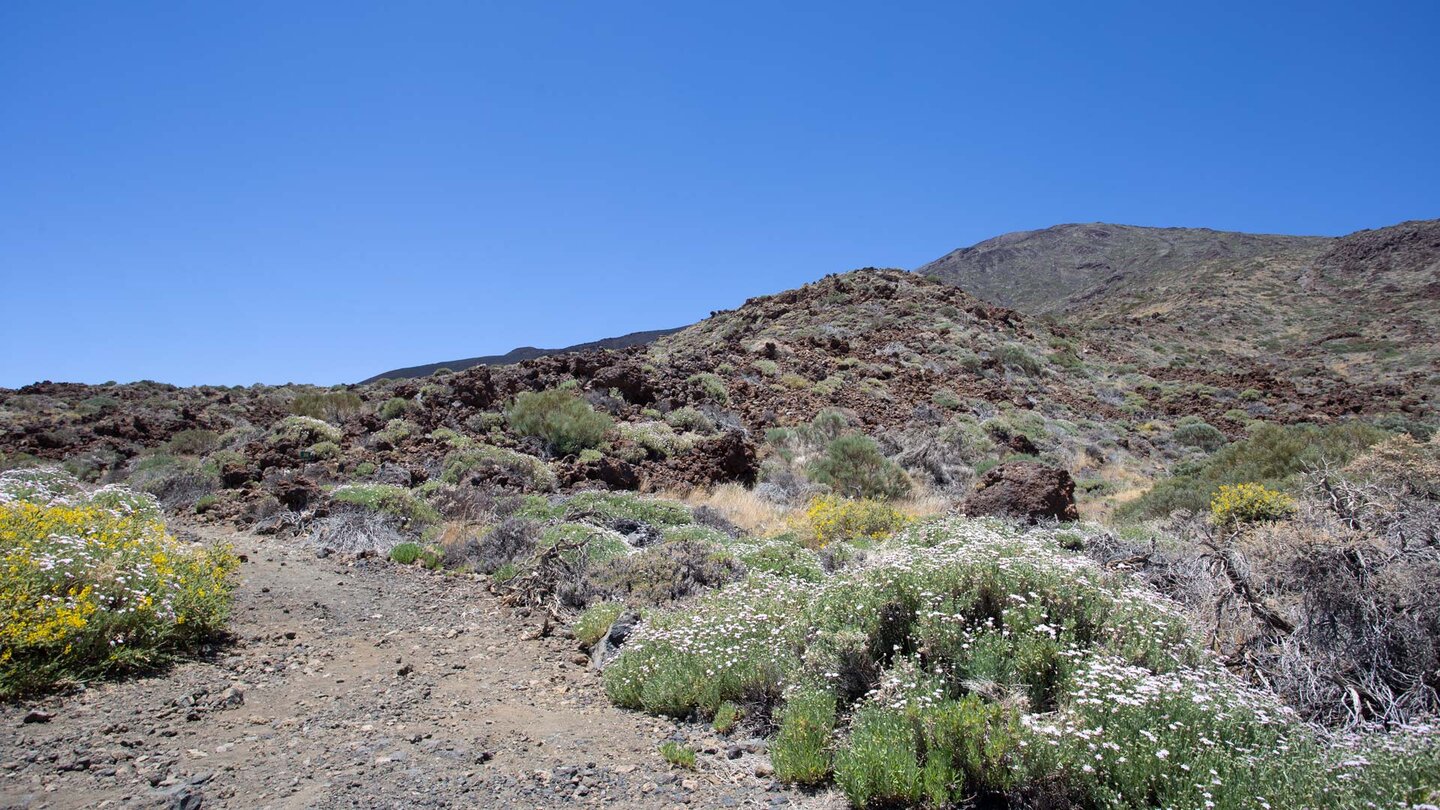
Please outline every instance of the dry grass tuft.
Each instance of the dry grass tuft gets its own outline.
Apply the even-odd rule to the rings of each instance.
[[[786,531],[788,518],[792,510],[770,502],[756,495],[753,491],[738,484],[722,484],[710,490],[695,489],[683,495],[675,493],[662,493],[662,497],[683,501],[691,507],[706,506],[716,510],[732,523],[749,534],[757,536],[768,536]]]

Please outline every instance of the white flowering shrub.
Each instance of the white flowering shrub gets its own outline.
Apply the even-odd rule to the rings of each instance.
[[[905,529],[862,563],[816,581],[761,573],[706,597],[689,609],[650,615],[605,676],[607,692],[621,706],[674,716],[710,716],[728,700],[774,716],[780,729],[772,748],[778,777],[811,785],[831,778],[856,806],[951,806],[969,801],[1105,808],[1364,807],[1424,798],[1417,790],[1440,784],[1440,757],[1430,736],[1356,738],[1343,745],[1322,739],[1270,694],[1248,689],[1194,642],[1190,626],[1174,603],[1063,548],[1051,530],[1018,531],[999,522],[946,518]]]
[[[224,546],[204,547],[182,542],[166,531],[155,497],[118,487],[105,487],[89,495],[71,475],[56,469],[10,471],[0,476],[0,699],[16,698],[52,687],[157,666],[219,631],[228,613],[238,559]]]

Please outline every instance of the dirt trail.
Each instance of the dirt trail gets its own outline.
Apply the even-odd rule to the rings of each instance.
[[[198,530],[204,540],[228,539],[245,558],[231,628],[237,639],[206,660],[184,663],[160,676],[97,685],[75,694],[0,708],[0,807],[338,808],[343,807],[531,807],[609,805],[620,807],[834,807],[837,799],[783,790],[770,779],[760,740],[724,740],[710,732],[616,709],[606,702],[594,669],[579,662],[575,642],[557,636],[532,641],[537,622],[510,612],[478,581],[375,560],[320,559],[299,541]],[[656,753],[660,741],[682,738],[701,752],[697,771],[672,770]],[[36,709],[53,716],[46,722],[25,722]]]

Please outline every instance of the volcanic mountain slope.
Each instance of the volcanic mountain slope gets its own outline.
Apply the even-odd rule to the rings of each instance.
[[[830,277],[781,294],[756,298],[645,347],[577,352],[417,379],[323,389],[308,386],[179,388],[153,383],[93,386],[44,382],[0,395],[0,467],[57,459],[90,481],[128,481],[160,495],[168,508],[257,522],[310,514],[339,484],[456,485],[536,492],[593,488],[660,490],[738,481],[794,480],[816,446],[800,447],[791,439],[823,411],[837,411],[848,429],[872,435],[924,492],[961,497],[978,471],[1015,456],[1035,457],[1072,472],[1087,493],[1140,485],[1178,461],[1204,453],[1181,420],[1204,421],[1211,437],[1239,438],[1253,421],[1289,422],[1391,412],[1398,406],[1393,393],[1322,374],[1290,380],[1242,359],[1228,368],[1152,366],[1119,346],[1099,344],[1077,331],[981,301],[955,287],[906,271],[867,269]],[[603,441],[586,454],[555,455],[505,415],[519,393],[558,388],[571,389],[615,422]]]
[[[1154,228],[1100,223],[1059,225],[1041,230],[1008,233],[953,252],[919,268],[918,272],[958,285],[980,298],[1035,314],[1066,312],[1095,289],[1147,283],[1152,277],[1191,268],[1203,262],[1233,262],[1274,255],[1319,255],[1330,243],[1327,238],[1248,234],[1191,228]]]
[[[917,270],[921,274],[941,278],[983,298],[1056,319],[1083,332],[1094,341],[1124,349],[1148,365],[1212,367],[1243,360],[1260,364],[1282,377],[1299,380],[1321,373],[1355,384],[1378,385],[1407,412],[1432,415],[1440,382],[1440,349],[1433,336],[1440,325],[1440,220],[1409,222],[1338,238],[1271,236],[1188,229],[1164,229],[1100,224],[1070,225],[1006,235],[952,253]]]
[[[474,357],[459,360],[445,361],[390,370],[361,381],[365,384],[387,379],[404,379],[428,376],[439,370],[459,371],[479,365],[507,365],[556,354],[601,349],[620,349],[648,344],[659,338],[677,331],[682,327],[641,331],[557,349],[546,349],[526,346],[513,349],[505,354]]]

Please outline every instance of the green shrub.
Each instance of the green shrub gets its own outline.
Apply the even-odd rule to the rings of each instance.
[[[831,739],[836,721],[836,700],[832,694],[823,690],[806,690],[790,698],[779,714],[779,733],[769,749],[776,777],[784,782],[806,785],[815,785],[823,782],[829,777],[831,769]]]
[[[696,753],[694,749],[673,741],[666,741],[659,746],[659,752],[666,762],[676,767],[692,770],[696,768]]]
[[[994,360],[1003,367],[1016,369],[1030,376],[1039,376],[1043,371],[1044,361],[1037,358],[1020,345],[1008,342],[997,347],[991,353]]]
[[[783,536],[733,544],[729,549],[749,570],[765,572],[778,577],[788,578],[792,577],[811,582],[820,582],[824,577],[824,571],[815,552],[792,539],[794,535]]]
[[[403,542],[393,547],[388,554],[390,560],[402,565],[410,565],[416,562],[424,552],[424,547],[418,543],[412,542]]]
[[[836,757],[836,780],[840,788],[852,804],[858,807],[877,806],[911,806],[919,803],[924,786],[915,729],[902,712],[886,707],[872,704],[861,707],[852,719],[849,743]]]
[[[292,445],[302,447],[308,447],[321,441],[339,442],[343,440],[343,431],[317,418],[304,415],[294,415],[286,418],[277,423],[268,436],[272,445]]]
[[[464,481],[478,470],[490,469],[520,480],[524,488],[537,491],[551,491],[558,485],[557,477],[542,460],[526,454],[486,444],[473,444],[451,452],[445,457],[440,478],[443,483],[455,484]]]
[[[1323,462],[1342,465],[1389,434],[1372,426],[1353,421],[1332,425],[1261,425],[1245,439],[1227,444],[1197,466],[1177,468],[1174,475],[1160,481],[1141,497],[1117,509],[1117,517],[1129,519],[1145,519],[1165,516],[1176,510],[1184,509],[1197,514],[1206,511],[1219,486],[1228,484],[1255,483],[1283,491],[1295,485],[1304,471]]]
[[[315,444],[306,449],[302,454],[302,458],[306,460],[328,460],[340,457],[341,451],[339,445],[332,441],[322,441]]]
[[[560,556],[573,566],[583,569],[629,553],[631,549],[622,536],[611,530],[583,523],[562,523],[545,528],[537,544],[537,553],[557,546],[574,546],[561,552]]]
[[[665,417],[665,421],[673,427],[679,430],[692,432],[704,435],[713,434],[716,430],[716,426],[710,418],[696,408],[686,406],[670,412]]]
[[[739,577],[743,568],[731,554],[709,544],[691,541],[681,541],[647,547],[628,555],[615,555],[595,570],[589,581],[597,592],[631,603],[661,604],[679,599],[706,588],[716,587]]]
[[[596,412],[592,406],[572,393],[558,389],[539,392],[526,392],[519,394],[507,414],[508,423],[517,433],[538,438],[545,442],[550,452],[567,455],[598,446],[613,426],[613,421],[608,415]]]
[[[787,373],[780,376],[779,381],[780,385],[791,390],[804,390],[810,387],[811,383],[806,377],[795,373]]]
[[[543,496],[530,494],[522,496],[519,503],[510,516],[532,521],[543,522],[562,518],[566,512],[563,505],[552,506],[547,498]]]
[[[1199,448],[1208,452],[1213,452],[1223,446],[1227,441],[1223,433],[1197,416],[1187,416],[1180,421],[1171,433],[1171,439],[1182,445]]]
[[[1418,441],[1428,441],[1436,432],[1437,428],[1433,425],[1413,419],[1403,414],[1397,413],[1391,413],[1380,416],[1374,420],[1375,426],[1385,430],[1397,433],[1406,433]]]
[[[404,565],[409,565],[417,563],[430,570],[439,570],[443,563],[443,552],[439,549],[412,542],[406,542],[397,545],[391,550],[389,557],[392,561]]]
[[[389,420],[385,427],[375,433],[374,438],[377,446],[382,448],[399,446],[404,440],[416,434],[420,429],[418,425],[402,418],[397,418]]]
[[[378,410],[378,415],[383,419],[388,421],[402,417],[410,410],[410,403],[407,399],[399,397],[393,397],[384,402]]]
[[[604,523],[619,520],[628,520],[646,523],[663,528],[690,524],[694,521],[690,511],[683,503],[653,498],[643,498],[633,494],[621,492],[582,492],[571,497],[564,505],[563,515],[568,520],[585,520]]]
[[[902,497],[910,491],[911,483],[901,468],[882,454],[874,440],[861,434],[853,434],[837,438],[830,442],[823,457],[811,464],[810,475],[814,480],[828,485],[836,492],[850,497],[890,499]]]
[[[662,530],[663,541],[667,543],[678,542],[698,542],[705,543],[719,547],[728,544],[731,540],[730,536],[719,530],[707,525],[696,523],[666,526]]]
[[[665,422],[652,421],[632,423],[626,422],[619,423],[616,428],[620,438],[642,448],[648,457],[663,459],[675,454],[689,451],[693,446],[693,436],[678,435],[672,427]]]
[[[385,484],[345,484],[331,491],[331,498],[337,502],[358,506],[368,510],[392,515],[408,523],[426,524],[439,522],[440,517],[436,510],[409,490],[402,487]]]
[[[373,462],[366,461],[357,464],[354,472],[357,477],[366,478],[373,476],[377,471],[377,467]]]
[[[778,375],[778,364],[772,360],[760,358],[753,361],[751,365],[764,376],[771,377]]]
[[[624,610],[623,605],[613,602],[605,602],[588,607],[574,622],[573,629],[577,640],[586,647],[592,647],[607,635],[611,627]]]
[[[244,467],[248,461],[242,453],[230,450],[218,450],[207,456],[200,469],[207,475],[217,477],[228,467]]]
[[[179,455],[204,456],[216,450],[220,444],[220,436],[215,431],[200,429],[192,429],[178,432],[171,437],[165,446],[167,452]]]
[[[721,405],[726,405],[729,401],[729,395],[728,388],[723,379],[714,373],[706,372],[692,375],[685,381],[696,388],[704,398]]]
[[[363,408],[363,402],[359,396],[349,391],[300,394],[291,402],[290,413],[327,421],[339,421],[352,414],[357,413]]]
[[[946,410],[957,410],[962,407],[963,402],[957,394],[947,389],[938,389],[932,395],[931,400],[934,405]]]

